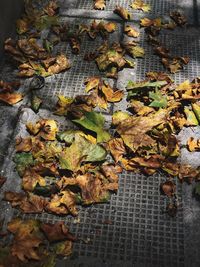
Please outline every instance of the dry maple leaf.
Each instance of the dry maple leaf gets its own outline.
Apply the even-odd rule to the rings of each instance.
[[[27,123],[26,125],[27,129],[31,134],[36,135],[41,137],[45,140],[53,141],[56,139],[56,135],[58,131],[58,129],[56,121],[51,119],[42,119],[34,124],[30,123]]]
[[[7,92],[3,93],[0,92],[0,101],[1,101],[10,105],[13,105],[19,102],[23,99],[23,94],[19,93],[11,93]]]
[[[26,138],[18,137],[16,140],[16,144],[15,146],[16,152],[29,152],[32,148],[32,139],[30,137]]]
[[[64,190],[66,191],[62,191],[58,194],[53,196],[53,197],[50,201],[46,207],[46,210],[53,213],[62,215],[71,214],[75,216],[79,213],[78,212],[76,206],[77,199],[75,194],[72,192],[68,190]]]
[[[162,22],[161,18],[150,19],[148,18],[144,18],[140,20],[140,24],[141,26],[146,27],[153,26],[159,28],[162,26]]]
[[[170,16],[175,22],[178,26],[182,26],[186,24],[187,20],[185,16],[179,12],[177,11],[173,11],[170,15]]]
[[[156,143],[155,142],[147,133],[148,132],[154,127],[165,122],[166,120],[167,111],[165,110],[161,110],[156,113],[152,115],[150,114],[149,116],[145,117],[131,117],[122,121],[119,125],[118,125],[116,130],[123,140],[126,146],[128,146],[132,151],[136,151],[139,147],[147,147],[151,146]]]
[[[115,161],[118,162],[121,160],[126,151],[123,141],[121,138],[116,138],[109,140],[107,144],[108,147],[107,148],[111,153]]]
[[[130,20],[131,16],[129,12],[124,8],[120,6],[116,6],[115,10],[113,12],[119,15],[122,19],[126,20]]]
[[[31,192],[35,190],[33,189],[37,186],[35,185],[45,186],[46,184],[46,182],[44,178],[31,169],[27,169],[24,174],[22,180],[22,186],[25,191],[29,191]]]
[[[150,5],[143,2],[145,1],[141,0],[136,0],[130,5],[131,7],[131,8],[144,11],[145,12],[149,12],[151,9]]]
[[[33,193],[28,194],[13,192],[7,191],[9,192],[5,192],[4,197],[4,199],[10,202],[13,208],[14,207],[18,207],[25,213],[41,213],[44,209],[47,203],[45,199],[39,196],[32,194]]]
[[[38,222],[33,220],[23,221],[20,219],[14,219],[9,223],[8,224],[8,230],[15,235],[12,243],[11,250],[12,255],[18,257],[21,261],[25,262],[32,259],[35,260],[40,260],[40,257],[38,249],[41,243],[42,245],[43,241],[43,240],[40,236],[38,232],[39,232],[39,227]]]
[[[120,172],[121,174],[123,170],[121,166],[120,165],[110,164],[103,164],[101,167],[101,171],[105,176],[111,183],[117,183],[119,179],[118,175]]]
[[[199,151],[200,149],[200,139],[195,140],[193,137],[190,137],[187,141],[187,146],[189,151],[191,152],[195,151]]]
[[[140,34],[140,32],[132,26],[130,25],[126,25],[124,29],[124,32],[130,37],[132,37],[137,38]]]
[[[94,9],[101,10],[105,9],[106,4],[106,0],[94,0]]]
[[[54,224],[48,223],[43,223],[40,227],[42,231],[43,231],[49,242],[61,241],[66,240],[75,241],[76,239],[76,237],[72,235],[69,231],[69,230],[64,223],[65,222],[58,222]]]

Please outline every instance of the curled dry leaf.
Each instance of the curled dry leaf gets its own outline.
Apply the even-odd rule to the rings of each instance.
[[[27,194],[14,192],[7,191],[9,192],[5,192],[4,197],[5,200],[10,202],[13,208],[17,207],[18,208],[25,213],[42,213],[47,203],[47,201],[43,198],[39,196],[35,195],[31,193]]]
[[[190,152],[199,151],[200,149],[200,139],[195,140],[193,137],[190,137],[187,142],[187,147]]]
[[[101,10],[105,9],[106,5],[106,0],[94,0],[94,9]]]
[[[176,185],[173,183],[175,182],[173,182],[169,180],[170,181],[167,181],[161,184],[161,192],[169,197],[170,197],[174,196],[176,189]]]
[[[18,219],[14,219],[9,223],[8,224],[8,229],[13,235],[14,233],[14,238],[12,243],[11,250],[12,255],[15,256],[23,262],[25,262],[28,260],[39,260],[42,258],[40,257],[38,248],[43,242],[43,240],[39,233],[39,223],[36,221],[32,220],[22,221],[23,220],[16,218]]]
[[[126,151],[123,141],[121,138],[114,138],[110,140],[109,139],[108,143],[107,148],[111,153],[115,161],[118,162],[121,160]]]
[[[135,0],[131,5],[130,4],[131,8],[144,11],[145,12],[149,12],[151,9],[150,5],[146,3],[142,0]]]
[[[170,16],[175,22],[178,26],[182,26],[186,24],[187,20],[185,16],[179,12],[177,11],[173,11],[170,15]]]
[[[137,38],[140,34],[140,32],[132,26],[130,25],[126,25],[124,29],[124,32],[130,37],[132,37]]]
[[[129,12],[124,8],[120,6],[116,6],[115,10],[113,12],[119,15],[122,19],[126,20],[130,20],[131,18],[131,16]]]
[[[13,105],[19,102],[23,99],[23,94],[19,93],[13,93],[15,92],[11,93],[7,92],[3,93],[0,92],[0,101],[1,101],[7,104],[12,105]]]
[[[77,201],[77,196],[72,191],[66,190],[65,191],[61,191],[61,192],[53,196],[51,200],[48,203],[46,207],[46,210],[53,213],[61,215],[73,214],[71,215],[76,216],[78,213],[76,205]]]
[[[69,231],[69,230],[64,223],[65,222],[58,222],[54,224],[49,223],[45,223],[41,224],[40,229],[43,231],[49,242],[61,241],[66,240],[75,241],[76,239],[76,237],[72,235]]]

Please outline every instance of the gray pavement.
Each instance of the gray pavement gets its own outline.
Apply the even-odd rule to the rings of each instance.
[[[126,267],[133,266],[137,267],[176,266],[196,267],[200,266],[200,232],[199,228],[200,216],[200,202],[193,197],[193,191],[194,185],[180,184],[177,180],[177,193],[180,204],[180,210],[175,218],[169,218],[163,211],[166,205],[166,199],[159,193],[159,184],[166,179],[159,174],[148,178],[142,175],[134,175],[125,172],[121,175],[119,192],[113,196],[110,204],[98,205],[87,208],[80,208],[80,222],[70,217],[62,218],[69,226],[74,233],[86,240],[90,240],[89,244],[79,243],[75,244],[74,253],[71,260],[58,261],[57,266],[106,267]],[[189,56],[191,60],[188,66],[182,71],[172,76],[176,83],[199,76],[200,70],[200,38],[198,24],[198,14],[200,14],[200,1],[162,0],[152,0],[146,1],[152,5],[152,13],[133,12],[129,7],[130,1],[123,0],[107,1],[106,11],[96,11],[92,9],[93,0],[60,0],[62,20],[67,22],[73,27],[80,23],[90,23],[94,18],[117,21],[118,31],[109,37],[110,42],[126,38],[121,31],[125,23],[116,15],[112,11],[117,4],[129,9],[132,14],[131,24],[138,25],[139,19],[145,16],[152,17],[167,14],[174,9],[183,11],[189,17],[189,27],[170,32],[164,32],[161,36],[162,41],[176,53]],[[77,56],[72,54],[70,48],[63,43],[58,46],[56,50],[66,52],[72,63],[72,67],[69,71],[47,78],[45,88],[38,93],[46,101],[38,116],[46,117],[51,116],[50,111],[57,100],[57,94],[73,96],[84,92],[83,82],[88,77],[98,75],[105,76],[100,74],[94,62],[83,62],[85,52],[93,50],[103,41],[99,38],[92,43],[86,36],[82,42],[81,54]],[[29,102],[26,98],[23,102],[14,107],[0,105],[0,165],[2,173],[8,177],[8,181],[2,189],[1,193],[6,190],[15,188],[20,189],[20,181],[14,169],[12,158],[14,154],[14,140],[16,136],[24,134],[25,123],[38,117],[29,109]],[[128,80],[142,80],[145,76],[145,72],[163,70],[158,58],[153,53],[151,47],[147,45],[143,32],[141,29],[140,45],[145,48],[145,58],[136,60],[136,67],[132,69],[125,69],[119,73],[118,80],[113,83],[120,89],[125,89]],[[11,80],[15,72],[6,62],[1,65],[0,79]],[[183,149],[181,157],[182,162],[198,164],[200,158],[199,153],[191,155]],[[11,209],[6,202],[0,204],[2,212],[1,217],[5,212],[7,221],[14,215],[20,215]],[[126,108],[126,99],[113,106],[105,113],[108,123],[113,111]],[[187,129],[180,133],[180,139],[184,144],[186,137],[199,135],[199,128],[195,129]],[[54,222],[62,219],[48,214],[43,214],[37,218],[50,222]],[[22,81],[21,91],[27,91],[29,81]],[[101,223],[110,219],[114,224],[108,225]],[[65,122],[59,121],[60,125],[66,126]]]

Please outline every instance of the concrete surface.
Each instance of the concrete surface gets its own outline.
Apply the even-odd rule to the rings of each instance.
[[[75,226],[72,219],[66,219],[74,231],[86,237],[92,235],[95,225],[93,221],[97,218],[112,217],[116,219],[114,232],[99,225],[106,241],[106,251],[113,245],[109,238],[119,239],[116,255],[116,259],[105,259],[100,255],[103,250],[103,241],[93,241],[98,243],[96,250],[90,245],[76,244],[76,251],[79,257],[74,256],[76,260],[58,262],[58,267],[64,266],[83,267],[108,267],[119,266],[127,267],[131,266],[140,267],[174,267],[178,266],[193,267],[200,267],[200,257],[199,253],[200,241],[199,223],[200,219],[200,202],[193,197],[194,184],[190,185],[177,183],[179,197],[182,209],[176,218],[168,218],[160,213],[167,201],[160,195],[158,185],[166,177],[137,177],[133,175],[123,174],[121,179],[127,179],[125,183],[121,180],[121,188],[119,194],[112,199],[111,206],[116,206],[117,211],[113,216],[111,208],[104,206],[98,208],[90,207],[98,211],[90,218],[84,214],[88,212],[83,209],[80,215],[84,223]],[[186,29],[180,29],[174,32],[164,33],[161,37],[174,52],[190,56],[191,61],[185,69],[173,76],[177,84],[200,75],[200,36],[198,27],[200,10],[200,0],[195,1],[189,0],[161,0],[157,1],[149,0],[153,7],[152,17],[168,13],[175,8],[184,12],[189,18],[190,26]],[[101,40],[97,38],[96,42],[92,42],[87,39],[83,40],[81,55],[77,57],[70,52],[70,48],[63,44],[58,47],[59,51],[66,52],[72,63],[72,68],[67,72],[47,78],[45,88],[39,93],[47,102],[40,114],[47,114],[57,99],[56,95],[61,94],[73,96],[84,92],[83,82],[88,77],[99,74],[95,64],[83,62],[83,57],[86,51],[90,51],[100,44]],[[23,109],[23,114],[19,109],[21,105],[27,105],[26,101],[14,107],[10,107],[0,104],[0,166],[3,173],[17,181],[17,177],[14,171],[14,165],[11,159],[14,153],[14,139],[17,135],[22,134],[22,126],[28,118],[32,119],[32,112],[28,109]],[[128,7],[130,1],[122,0],[107,1],[107,7],[105,11],[96,11],[91,9],[93,0],[60,0],[62,19],[70,23],[77,24],[81,22],[88,23],[93,19],[105,19],[117,21],[118,29],[114,36],[110,35],[110,41],[126,38],[122,33],[124,22],[112,12],[113,7],[118,4]],[[135,69],[125,69],[119,73],[119,77],[115,84],[119,89],[125,89],[128,80],[139,80],[144,78],[146,72],[150,70],[163,70],[157,57],[153,55],[152,48],[147,45],[141,29],[140,45],[145,48],[146,54],[144,59],[137,59]],[[4,19],[0,26],[0,47],[2,47],[3,38],[7,37],[14,32],[14,20],[19,14],[23,1],[0,0],[0,17]],[[184,163],[199,162],[199,153],[191,154],[184,149],[181,158]],[[199,130],[187,129],[179,134],[183,144],[189,136],[199,135]],[[6,70],[3,64],[0,74],[0,79],[12,80],[13,69]],[[130,10],[133,16],[131,23],[137,24],[140,18],[148,15],[141,12],[134,12]],[[3,202],[0,207],[3,212],[7,212],[7,218],[13,215],[7,203]],[[125,99],[120,103],[115,105],[111,110],[125,109],[126,105]],[[48,221],[57,221],[47,214],[41,217]],[[13,189],[12,181],[2,189]],[[21,90],[26,90],[28,83],[23,81]],[[126,258],[118,259],[123,253],[130,256],[130,259]],[[123,235],[130,241],[123,240]],[[128,206],[128,213],[124,210]],[[97,255],[95,260],[93,255]],[[20,188],[18,179],[18,188]]]

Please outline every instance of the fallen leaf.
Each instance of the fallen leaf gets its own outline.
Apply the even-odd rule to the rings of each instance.
[[[119,15],[122,19],[126,20],[130,20],[131,18],[131,16],[129,12],[124,8],[120,6],[116,6],[115,10],[113,12]]]
[[[55,245],[55,249],[56,255],[58,255],[66,257],[71,255],[72,253],[72,242],[68,240],[67,241],[61,242]]]
[[[16,152],[30,152],[32,148],[32,139],[29,137],[25,138],[19,137],[16,140],[16,144],[15,146]]]
[[[37,113],[39,110],[42,104],[43,100],[41,98],[34,94],[32,94],[31,101],[31,107],[33,111]]]
[[[149,12],[151,9],[150,5],[143,2],[145,1],[141,0],[136,0],[130,5],[131,7],[131,8],[144,11],[145,12]]]
[[[45,186],[46,184],[46,182],[44,178],[31,169],[27,169],[24,174],[22,178],[22,186],[25,191],[29,191],[32,192],[36,186],[37,184],[41,186]]]
[[[14,161],[16,165],[16,168],[20,176],[24,176],[23,175],[26,169],[34,164],[34,160],[32,155],[31,153],[27,153],[23,152],[21,153],[17,153],[14,158]]]
[[[78,213],[76,205],[77,199],[76,195],[72,192],[68,190],[64,190],[66,191],[62,191],[59,193],[54,195],[48,203],[46,207],[46,210],[53,213],[60,215],[64,215],[71,214],[75,217]]]
[[[101,10],[105,9],[106,3],[106,1],[104,0],[94,0],[94,9]]]
[[[1,101],[10,105],[13,105],[19,102],[23,99],[23,95],[20,93],[12,93],[6,92],[8,93],[0,93],[0,101]]]
[[[43,231],[49,242],[62,241],[66,240],[75,241],[76,239],[76,237],[72,235],[69,231],[69,230],[64,223],[65,222],[58,222],[54,224],[49,223],[45,223],[41,224],[40,229]]]
[[[73,120],[76,124],[80,125],[86,129],[87,130],[89,130],[95,133],[97,137],[97,142],[107,142],[110,138],[110,136],[108,132],[103,129],[105,122],[105,121],[104,117],[100,114],[93,111],[94,112],[86,112],[85,114],[82,118],[77,120]]]
[[[171,181],[169,180],[161,184],[161,189],[162,193],[163,193],[169,197],[170,197],[174,196],[176,189],[176,185]]]
[[[61,169],[67,169],[73,171],[77,171],[80,169],[81,163],[86,162],[96,162],[104,160],[106,156],[106,152],[104,148],[97,144],[92,143],[84,137],[77,133],[78,134],[75,134],[74,140],[70,146],[63,149],[59,156],[59,160]]]
[[[35,260],[40,260],[41,258],[39,254],[38,248],[43,242],[43,240],[38,233],[39,229],[38,222],[33,220],[22,221],[21,219],[14,219],[9,223],[8,224],[8,230],[15,235],[14,236],[14,237],[12,245],[11,250],[12,255],[17,257],[23,262],[25,262],[32,259]]]
[[[186,24],[187,20],[185,16],[179,12],[178,11],[174,11],[172,12],[171,12],[170,16],[175,22],[178,26],[182,26]]]
[[[140,34],[140,32],[132,26],[130,25],[126,25],[124,29],[124,32],[130,37],[132,37],[137,38]]]
[[[187,147],[190,152],[199,151],[200,149],[200,139],[195,140],[193,137],[190,137],[187,141]]]
[[[115,161],[118,162],[121,160],[126,151],[126,150],[124,146],[123,140],[120,138],[115,138],[108,141],[108,148],[112,155]]]
[[[153,99],[153,100],[150,104],[149,106],[151,107],[166,108],[168,104],[167,99],[167,97],[163,95],[160,91],[156,90],[155,92],[149,92],[149,98]]]

